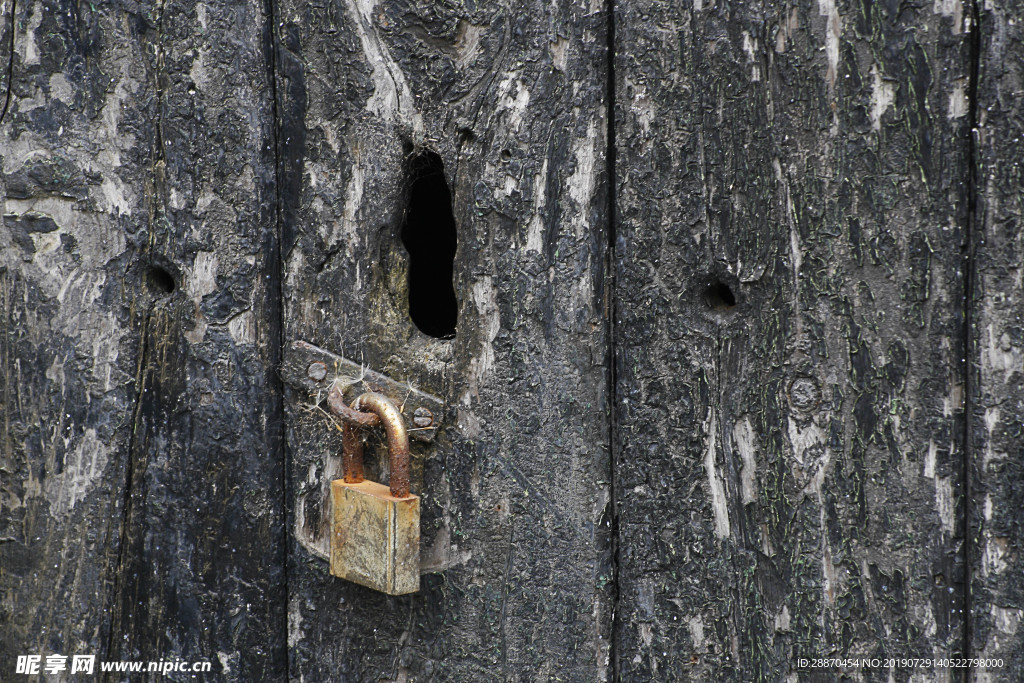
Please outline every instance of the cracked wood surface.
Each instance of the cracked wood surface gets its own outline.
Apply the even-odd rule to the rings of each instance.
[[[861,656],[943,657],[963,652],[966,586],[964,547],[964,234],[968,208],[968,130],[965,86],[971,75],[965,19],[918,5],[830,2],[672,4],[642,1],[618,3],[615,28],[617,248],[616,253],[616,494],[619,582],[617,629],[618,672],[624,680],[790,680],[798,657]],[[731,308],[723,284],[737,300]]]
[[[433,445],[413,443],[413,492],[422,496],[423,580],[418,595],[389,597],[331,577],[324,562],[293,542],[289,567],[290,676],[303,680],[471,680],[552,677],[593,682],[609,674],[608,430],[604,286],[606,185],[604,179],[605,21],[599,7],[531,2],[456,3],[350,1],[320,5],[289,0],[278,4],[279,115],[285,155],[285,340],[303,339],[446,400],[444,423]],[[460,314],[455,340],[436,340],[419,333],[408,315],[407,255],[400,240],[412,158],[425,148],[439,154],[452,195],[459,242],[454,274]],[[291,528],[314,527],[326,512],[312,493],[340,469],[341,436],[320,413],[302,408],[309,397],[289,390],[286,401],[293,504]],[[381,447],[367,450],[369,469],[385,458]]]
[[[1019,2],[984,3],[976,16],[980,27],[978,75],[974,120],[976,209],[970,244],[975,265],[970,288],[970,415],[971,557],[972,600],[971,651],[973,656],[1004,659],[1006,668],[977,677],[979,681],[1024,680],[1024,413],[1024,231],[1022,227],[1024,200],[1021,161],[1024,157],[1024,109],[1021,98],[1024,69],[1019,57],[1024,49],[1024,26],[1020,23],[1024,6]]]
[[[0,230],[0,302],[6,323],[0,347],[3,513],[0,519],[0,658],[6,680],[18,654],[95,654],[101,659],[212,659],[225,680],[266,680],[285,677],[283,501],[279,382],[273,368],[280,352],[276,286],[274,121],[261,2],[84,3],[51,1],[3,3],[16,9],[10,107],[0,129],[4,226]]]
[[[0,341],[0,668],[26,653],[96,653],[100,658],[211,659],[222,680],[805,680],[793,667],[798,656],[1001,656],[1007,668],[973,675],[979,682],[1024,679],[1022,302],[1020,136],[1021,8],[1014,4],[793,2],[782,4],[617,2],[611,72],[606,51],[610,25],[606,5],[396,0],[68,3],[0,0],[0,304],[5,326]],[[323,521],[313,492],[340,469],[340,435],[301,391],[282,386],[282,345],[302,338],[445,400],[443,424],[433,444],[413,444],[413,491],[423,496],[422,592],[392,599],[334,579],[293,530]],[[407,258],[400,239],[412,157],[427,148],[443,160],[458,229],[459,334],[453,341],[424,338],[407,316]],[[957,680],[958,672],[900,670],[892,680]],[[381,481],[382,447],[369,442],[367,473]],[[608,83],[614,83],[614,125],[607,137]]]

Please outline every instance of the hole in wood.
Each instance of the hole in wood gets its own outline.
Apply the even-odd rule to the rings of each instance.
[[[402,242],[409,254],[409,315],[420,331],[435,338],[448,339],[455,337],[458,312],[453,282],[454,262],[457,245],[457,233],[453,214],[451,193],[445,178],[442,159],[435,153],[427,151],[414,156],[409,163],[409,191],[405,222],[401,231]]]
[[[147,281],[150,287],[156,292],[164,294],[172,293],[176,287],[176,283],[174,277],[166,270],[158,266],[152,266],[149,270],[147,276]]]
[[[737,301],[735,295],[730,287],[725,283],[716,279],[711,282],[705,291],[705,298],[710,308],[720,310],[732,308],[736,305]]]

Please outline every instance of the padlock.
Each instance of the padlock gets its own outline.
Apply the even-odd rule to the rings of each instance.
[[[391,400],[379,393],[364,393],[350,405],[355,410],[376,413],[387,433],[390,467],[389,487],[363,478],[362,444],[355,425],[345,423],[343,427],[343,478],[331,481],[332,527],[330,551],[330,570],[333,575],[391,595],[418,592],[420,576],[420,498],[409,493],[409,445],[408,434],[400,412]]]

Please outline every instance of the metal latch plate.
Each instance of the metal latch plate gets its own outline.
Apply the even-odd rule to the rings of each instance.
[[[346,402],[351,402],[357,395],[366,391],[378,392],[390,398],[398,407],[404,419],[411,439],[427,442],[434,440],[443,413],[444,403],[438,398],[418,390],[407,383],[399,382],[355,362],[304,341],[296,341],[289,345],[282,366],[283,380],[297,389],[304,390],[315,396],[319,392],[324,398],[333,385],[337,385],[342,390]]]

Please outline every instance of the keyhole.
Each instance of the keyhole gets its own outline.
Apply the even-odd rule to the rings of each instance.
[[[457,304],[453,283],[454,261],[457,245],[457,233],[453,214],[451,193],[445,178],[442,159],[435,153],[427,151],[412,158],[409,165],[409,193],[405,222],[401,231],[402,241],[409,255],[409,311],[411,319],[420,331],[435,338],[449,339],[455,336],[458,313]]]

